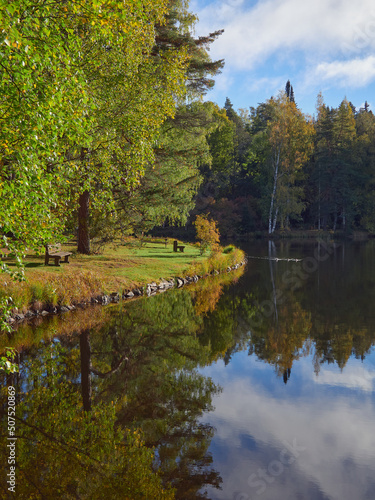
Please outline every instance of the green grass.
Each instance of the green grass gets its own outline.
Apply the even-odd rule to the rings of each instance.
[[[0,275],[0,298],[12,296],[14,306],[21,310],[33,307],[39,310],[47,304],[72,304],[88,300],[99,294],[124,291],[143,286],[147,283],[165,278],[197,274],[205,275],[215,269],[223,271],[229,266],[243,259],[243,253],[237,249],[227,254],[219,252],[210,257],[201,255],[197,246],[184,243],[184,252],[173,252],[173,240],[169,240],[166,247],[163,240],[149,240],[139,247],[138,240],[129,239],[125,245],[108,245],[100,255],[81,255],[76,252],[74,243],[63,245],[63,249],[72,252],[69,264],[63,263],[58,267],[53,265],[53,259],[48,267],[44,265],[44,255],[27,255],[25,262],[26,282],[12,282],[7,275]],[[10,258],[7,264],[11,267],[15,265]]]
[[[133,246],[131,240],[128,245],[107,246],[102,254],[86,256],[76,253],[76,248],[73,244],[63,245],[62,249],[73,252],[69,264],[62,263],[60,267],[54,266],[51,259],[49,266],[44,266],[44,255],[27,255],[25,260],[26,270],[26,275],[30,277],[48,273],[56,275],[64,275],[67,269],[74,270],[83,270],[95,272],[102,277],[114,282],[119,281],[129,286],[142,285],[150,280],[157,279],[161,277],[166,278],[174,276],[185,271],[193,262],[206,260],[199,254],[199,250],[195,245],[185,244],[184,252],[173,253],[173,245],[171,240],[165,248],[164,242],[158,243],[148,242],[141,247]],[[11,267],[15,265],[11,261],[7,263]]]

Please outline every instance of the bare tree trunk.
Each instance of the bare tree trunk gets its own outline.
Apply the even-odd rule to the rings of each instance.
[[[269,215],[269,227],[268,229],[270,235],[272,232],[272,215],[273,211],[274,197],[274,191],[271,196],[271,201]],[[274,190],[275,192],[275,189]]]
[[[91,254],[89,231],[89,193],[86,189],[79,197],[78,222],[78,252],[85,254]]]
[[[273,233],[275,229],[275,220],[273,226],[272,223],[273,215],[276,192],[277,187],[278,175],[279,161],[280,155],[278,154],[276,155],[275,156],[275,166],[274,181],[273,190],[271,195],[271,199],[269,215],[269,234]],[[276,219],[277,217],[277,210],[276,212]]]

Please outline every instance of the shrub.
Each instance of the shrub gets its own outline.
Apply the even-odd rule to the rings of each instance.
[[[212,252],[217,252],[221,246],[219,246],[220,240],[220,235],[215,221],[208,219],[208,215],[197,215],[196,219],[194,223],[196,230],[197,239],[200,240],[200,250],[201,256],[209,247]]]
[[[232,245],[229,245],[225,247],[222,251],[224,254],[228,254],[234,251],[235,249],[236,248]]]

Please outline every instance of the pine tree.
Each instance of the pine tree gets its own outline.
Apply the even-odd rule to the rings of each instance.
[[[290,82],[290,80],[288,80],[285,87],[285,94],[287,98],[290,102],[295,102],[295,99],[293,87]]]
[[[354,186],[358,180],[354,150],[356,138],[355,120],[352,108],[347,100],[343,101],[336,110],[325,106],[321,94],[318,97],[316,132],[314,159],[310,176],[311,185],[314,186],[314,195],[311,201],[311,212],[315,217],[318,229],[325,229],[329,227],[336,231],[340,224],[342,229],[346,229],[352,222],[356,214],[355,191]]]
[[[294,93],[293,86],[291,86],[290,95],[290,102],[295,102],[295,98]]]
[[[233,105],[229,97],[226,97],[224,108],[226,111],[227,117],[233,121],[233,120],[235,113],[234,108],[233,110]]]
[[[153,54],[157,58],[167,56],[178,50],[185,49],[189,56],[189,62],[186,74],[186,86],[188,93],[194,97],[201,96],[214,86],[214,80],[209,77],[218,74],[224,65],[224,59],[212,61],[208,55],[209,47],[225,30],[218,30],[207,35],[194,38],[192,33],[194,24],[197,20],[196,16],[187,10],[187,6],[179,0],[170,0],[169,7],[164,22],[157,24],[155,28],[156,32]]]
[[[340,217],[343,230],[346,229],[347,222],[353,220],[355,212],[354,202],[355,190],[353,190],[355,174],[354,144],[356,137],[356,130],[354,114],[349,102],[345,99],[340,105],[337,112],[334,123],[334,130],[336,146],[336,159],[337,163],[335,181],[335,200],[336,204],[334,214],[333,229],[335,231]]]
[[[291,85],[290,80],[288,80],[285,87],[285,93],[287,98],[290,99],[291,89]]]

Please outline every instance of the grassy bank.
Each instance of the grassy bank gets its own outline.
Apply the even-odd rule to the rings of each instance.
[[[27,255],[25,262],[26,282],[14,282],[6,274],[0,275],[0,298],[12,296],[13,304],[21,312],[28,309],[40,310],[47,305],[70,305],[91,300],[95,296],[115,292],[122,293],[129,290],[142,287],[147,283],[169,278],[196,274],[204,275],[216,270],[220,272],[244,259],[243,251],[230,246],[211,256],[201,256],[197,245],[185,244],[184,252],[173,252],[173,240],[168,241],[155,239],[144,241],[141,247],[137,240],[129,239],[126,245],[109,245],[102,250],[101,254],[86,256],[76,253],[74,244],[63,245],[63,250],[72,252],[69,265],[62,263],[60,267],[54,266],[52,260],[49,266],[44,266],[44,255]],[[10,267],[15,266],[11,259],[6,262]]]

